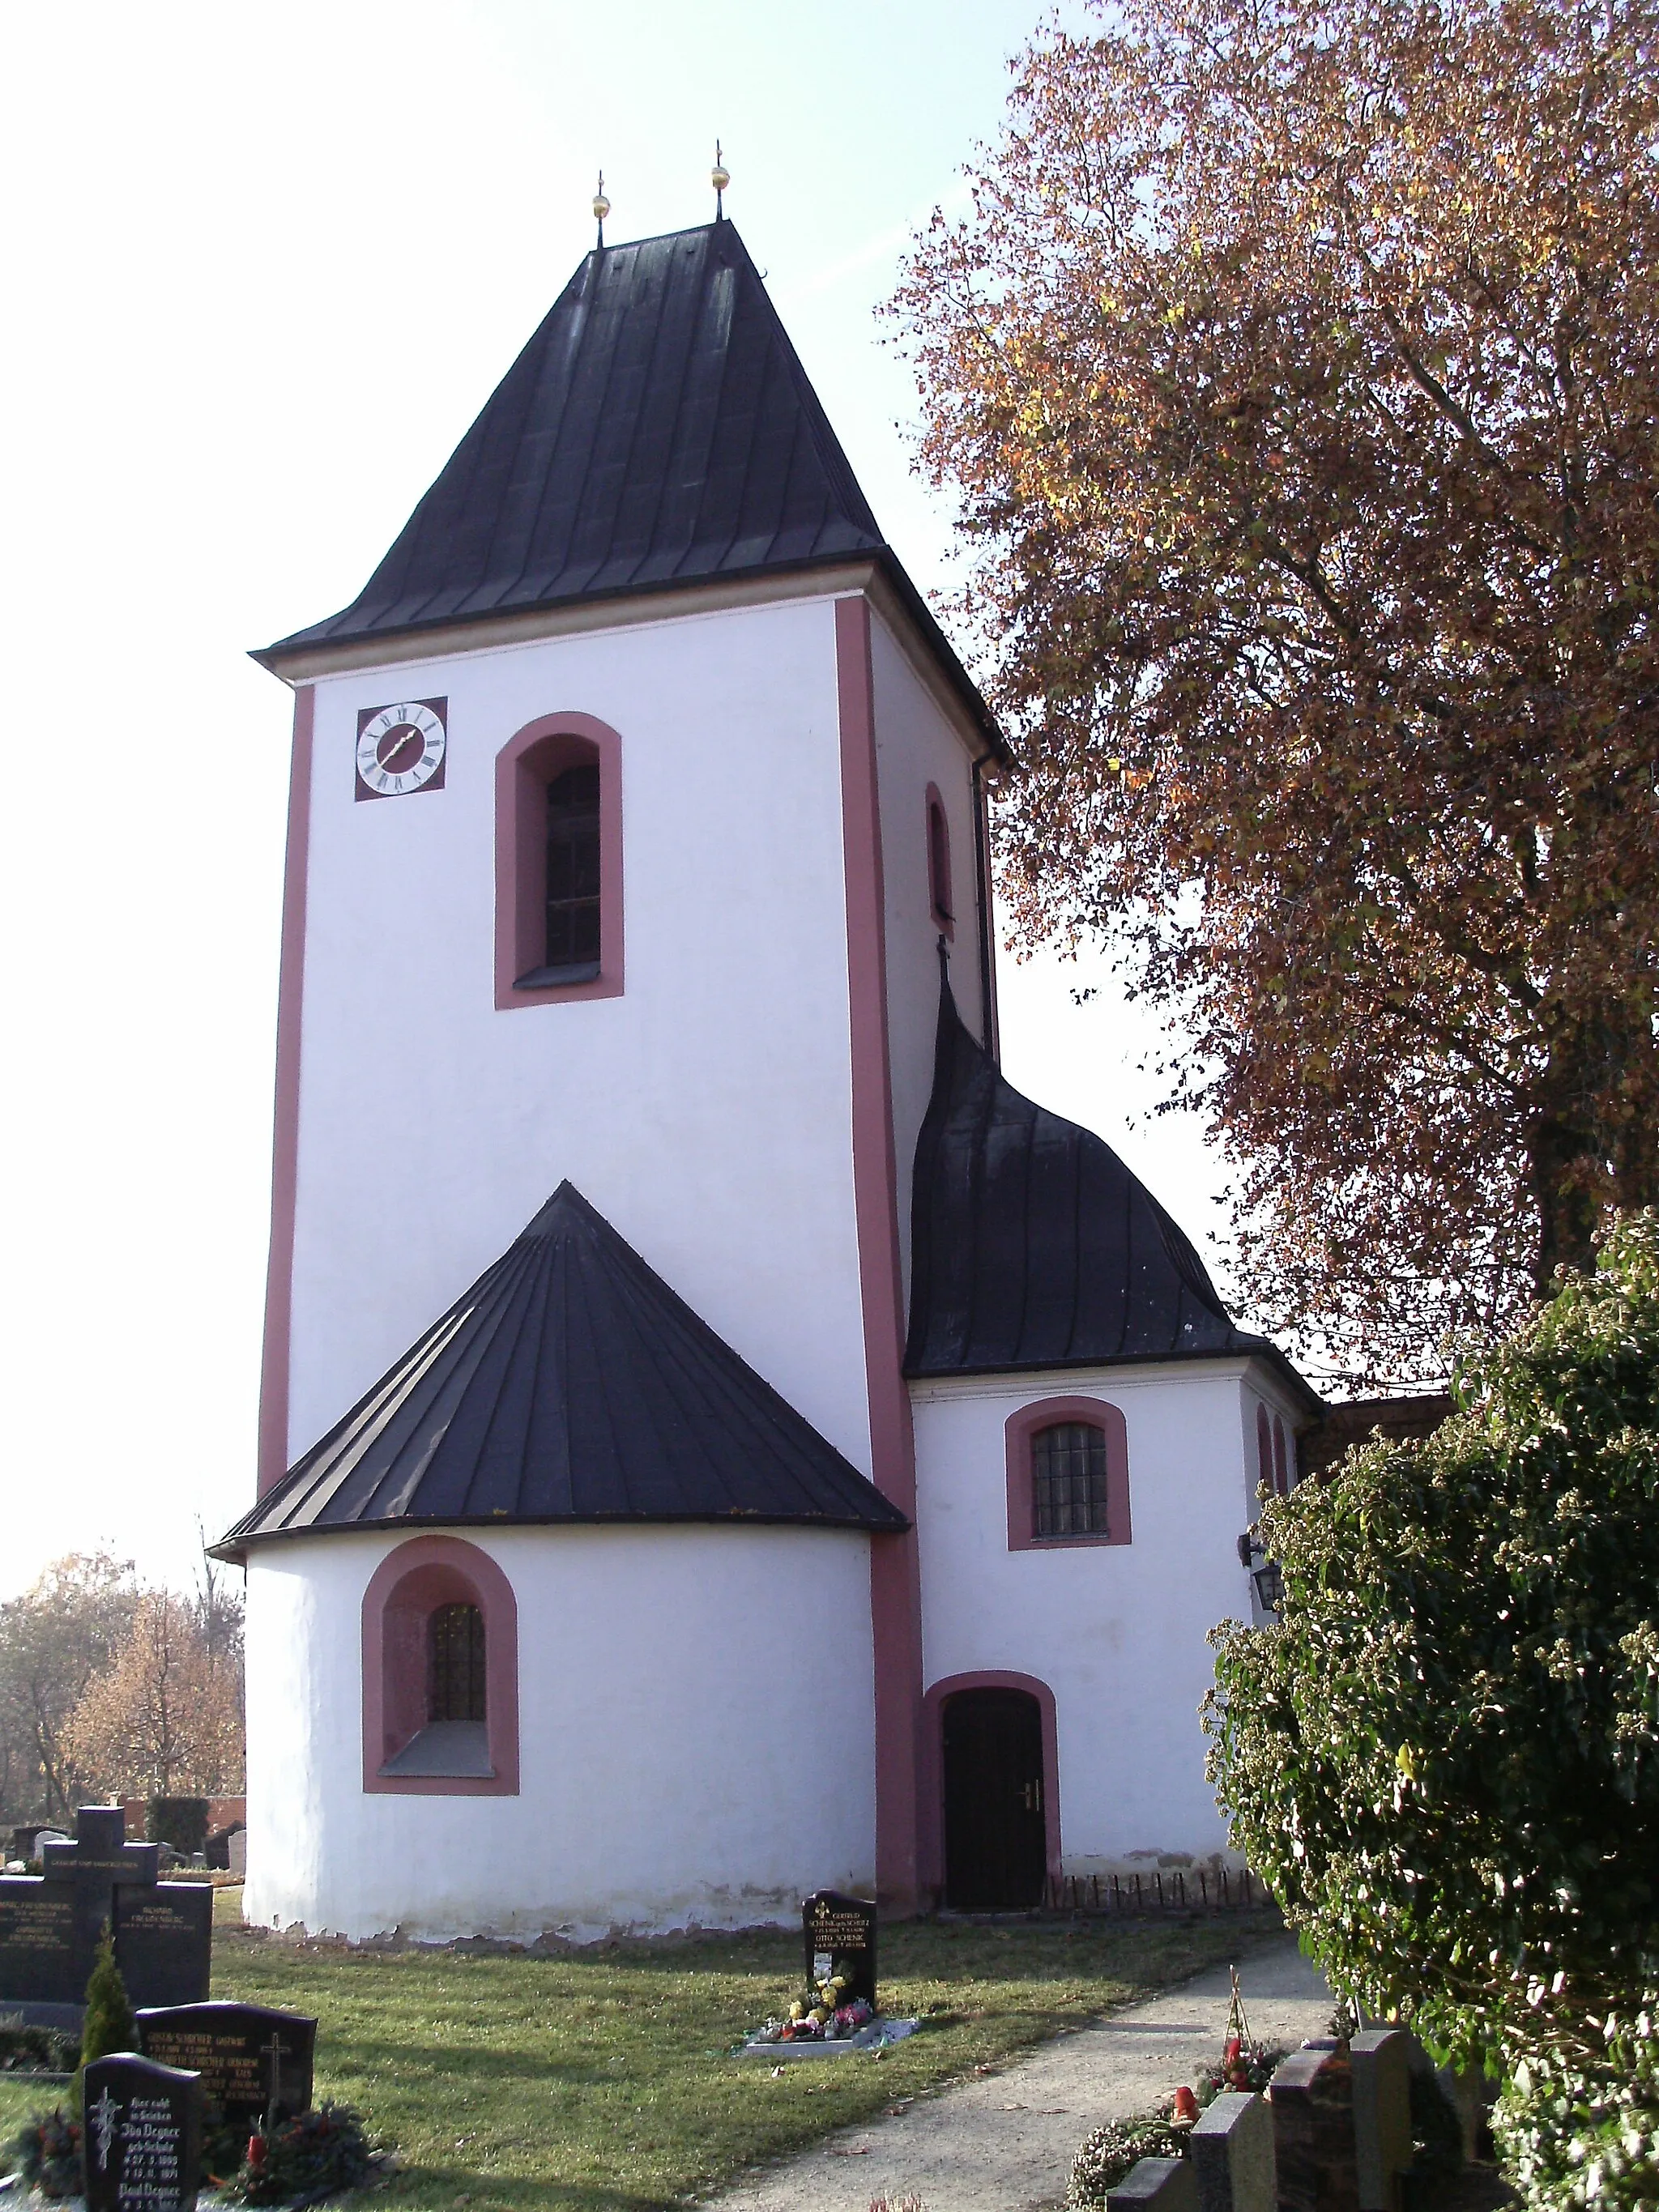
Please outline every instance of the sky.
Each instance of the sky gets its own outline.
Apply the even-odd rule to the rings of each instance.
[[[0,1091],[0,1598],[66,1551],[107,1547],[154,1578],[188,1579],[200,1526],[215,1536],[251,1501],[269,1192],[272,1066],[290,697],[246,653],[350,601],[592,240],[590,199],[604,167],[612,243],[707,221],[715,136],[734,179],[726,205],[754,255],[888,538],[924,590],[945,581],[951,509],[911,468],[915,385],[875,318],[913,228],[965,200],[963,167],[1000,129],[1012,56],[1038,27],[1042,0],[806,0],[696,7],[667,0],[240,0],[91,3],[12,9],[0,34],[6,343],[0,348],[6,695],[0,846],[4,1057]],[[1139,1067],[1155,1038],[1098,952],[1001,960],[1004,1067],[1021,1089],[1106,1135],[1207,1250],[1225,1177],[1193,1121],[1152,1117],[1158,1089]]]

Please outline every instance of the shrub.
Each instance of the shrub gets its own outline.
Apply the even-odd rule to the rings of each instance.
[[[1217,1686],[1206,1706],[1212,1774],[1233,1834],[1340,1990],[1378,2017],[1396,2014],[1467,2064],[1487,2060],[1508,2081],[1493,2124],[1511,2173],[1534,2208],[1650,2206],[1659,2191],[1659,1218],[1643,1213],[1608,1236],[1595,1277],[1565,1276],[1553,1299],[1508,1339],[1460,1358],[1455,1417],[1420,1444],[1372,1443],[1263,1512],[1262,1538],[1283,1571],[1283,1607],[1276,1626],[1218,1629]]]
[[[1187,2130],[1171,2128],[1166,2117],[1145,2115],[1108,2122],[1093,2130],[1073,2160],[1066,2203],[1077,2212],[1104,2205],[1108,2195],[1140,2159],[1184,2157],[1187,2154]]]
[[[106,1927],[100,1940],[94,1968],[88,1984],[79,2060],[70,2094],[74,2110],[80,2112],[85,2068],[94,2061],[113,2053],[136,2051],[136,2025],[127,1993],[114,1958],[112,1936]]]
[[[78,2062],[79,2043],[72,2033],[55,2028],[24,2026],[0,2027],[0,2072],[72,2074]]]
[[[206,1850],[210,1802],[205,1797],[156,1796],[147,1800],[146,1821],[149,1841],[166,1844],[188,1856]]]

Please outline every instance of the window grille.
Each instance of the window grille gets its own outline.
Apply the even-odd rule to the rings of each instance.
[[[600,772],[597,762],[568,769],[547,787],[545,965],[551,969],[597,965],[600,958]]]
[[[487,1719],[484,1623],[480,1607],[467,1602],[454,1602],[436,1607],[428,1622],[428,1721],[483,1722]]]
[[[1032,1437],[1034,1536],[1037,1538],[1108,1534],[1106,1438],[1103,1429],[1084,1423],[1062,1423],[1040,1431]]]

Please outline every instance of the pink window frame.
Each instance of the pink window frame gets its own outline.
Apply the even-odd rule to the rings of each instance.
[[[950,942],[955,939],[951,879],[951,852],[949,817],[937,785],[929,781],[926,791],[925,838],[932,920]],[[935,822],[942,834],[935,838]]]
[[[495,756],[496,796],[495,1004],[499,1011],[618,996],[623,990],[623,842],[621,738],[610,726],[585,713],[566,712],[540,716],[518,730]],[[565,769],[597,758],[600,775],[600,973],[592,981],[520,988],[514,979],[543,965],[545,949],[545,790]]]
[[[1127,1425],[1122,1411],[1112,1403],[1084,1395],[1043,1399],[1020,1408],[1007,1418],[1006,1431],[1008,1550],[1046,1553],[1070,1548],[1113,1547],[1133,1542]],[[1085,1423],[1103,1430],[1106,1446],[1108,1533],[1041,1538],[1034,1534],[1033,1438],[1040,1430],[1069,1421]]]
[[[362,1601],[363,1789],[368,1794],[515,1796],[519,1793],[519,1702],[516,1602],[509,1579],[497,1564],[478,1547],[457,1538],[428,1534],[403,1542],[383,1559],[369,1580]],[[483,1616],[486,1664],[486,1728],[491,1776],[388,1775],[381,1768],[425,1725],[427,1626],[438,1605],[463,1601],[477,1605]]]
[[[937,1681],[927,1689],[923,1700],[922,1758],[922,1819],[920,1839],[922,1881],[936,1902],[943,1893],[945,1875],[943,1722],[945,1702],[959,1692],[981,1688],[1012,1688],[1032,1695],[1039,1706],[1042,1729],[1046,1862],[1049,1881],[1057,1881],[1062,1874],[1062,1859],[1056,1701],[1051,1688],[1039,1678],[1005,1669],[962,1673]]]

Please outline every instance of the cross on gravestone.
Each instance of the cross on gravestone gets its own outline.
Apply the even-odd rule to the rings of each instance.
[[[1224,2092],[1216,2095],[1192,2129],[1188,2140],[1201,2212],[1274,2212],[1277,2199],[1273,2117],[1266,2100],[1253,2092]]]
[[[201,2178],[203,2096],[198,2075],[124,2052],[90,2063],[83,2076],[84,2150],[87,2212],[193,2212]]]
[[[82,2024],[84,1995],[100,1936],[107,1926],[112,1929],[117,1961],[133,2002],[187,2002],[206,1996],[210,1952],[212,1894],[207,1885],[158,1883],[159,1846],[126,1843],[122,1808],[81,1808],[74,1841],[46,1843],[41,1849],[42,1875],[0,1876],[0,2009],[27,2024],[77,2030]]]
[[[146,2057],[199,2073],[207,2100],[228,2120],[262,2127],[311,2108],[316,2019],[257,2005],[222,2000],[198,2004],[140,2010],[136,2016],[141,2049]]]
[[[1306,2047],[1288,2056],[1275,2070],[1268,2092],[1273,2126],[1278,2212],[1359,2212],[1350,2062],[1346,2049],[1338,2047]]]
[[[1199,2194],[1191,2160],[1182,2158],[1143,2158],[1107,2195],[1108,2212],[1199,2212]]]
[[[818,1892],[805,1899],[802,1909],[805,1977],[813,1985],[838,1974],[847,1984],[841,2002],[848,2004],[861,1998],[877,2011],[876,1948],[877,1908],[872,1902],[836,1893]]]

